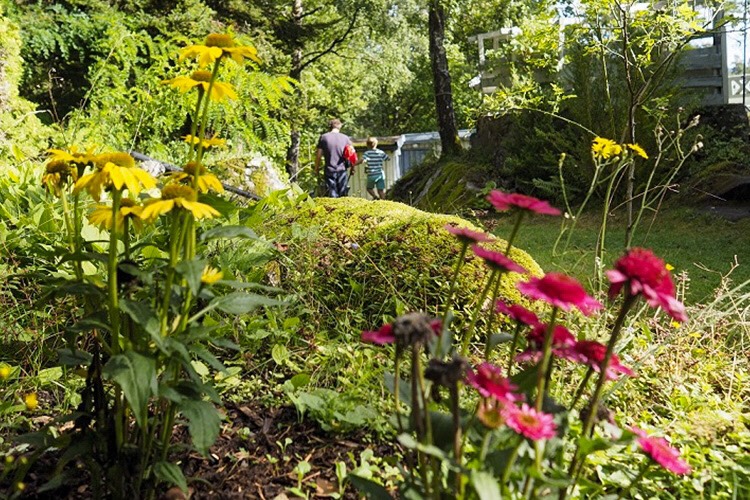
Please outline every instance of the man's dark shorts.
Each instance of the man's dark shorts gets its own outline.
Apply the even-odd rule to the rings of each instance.
[[[326,172],[325,180],[328,193],[328,196],[334,198],[343,197],[348,195],[349,188],[348,183],[348,175],[346,170],[339,170],[341,171]]]

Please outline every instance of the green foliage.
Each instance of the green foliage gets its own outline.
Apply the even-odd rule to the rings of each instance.
[[[21,54],[21,33],[16,25],[6,15],[3,7],[0,3],[0,162],[14,161],[19,162],[31,156],[35,156],[45,145],[50,131],[43,126],[38,117],[33,104],[19,96],[19,85],[21,81],[23,68]]]
[[[340,199],[318,199],[313,203],[281,211],[263,225],[255,227],[256,231],[288,247],[285,257],[272,267],[271,281],[280,280],[296,290],[311,315],[308,320],[314,322],[316,329],[331,330],[349,337],[352,331],[359,331],[409,310],[422,310],[436,313],[441,297],[447,293],[453,265],[452,257],[458,250],[458,243],[442,227],[449,223],[471,228],[466,221],[457,217],[425,213],[402,204],[385,201],[370,202],[362,199],[344,198]],[[463,312],[472,306],[487,271],[478,258],[472,258],[462,270],[457,300],[457,312],[463,319]],[[514,248],[511,256],[532,273],[538,274],[542,271],[524,251]],[[503,279],[500,295],[510,300],[521,300],[514,287],[516,275]],[[498,240],[496,247],[503,248],[504,241]]]

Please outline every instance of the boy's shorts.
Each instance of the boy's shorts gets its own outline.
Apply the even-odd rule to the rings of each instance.
[[[378,175],[374,176],[368,176],[367,181],[366,188],[369,189],[377,188],[379,190],[385,190],[385,180],[383,175]]]

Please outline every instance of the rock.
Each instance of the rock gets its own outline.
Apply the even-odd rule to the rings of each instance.
[[[282,256],[269,267],[282,288],[300,295],[303,302],[314,311],[310,316],[322,322],[316,327],[335,328],[345,322],[350,323],[353,329],[371,329],[380,326],[386,318],[392,318],[406,312],[420,310],[437,317],[446,301],[460,246],[458,240],[443,228],[447,223],[479,230],[469,222],[456,216],[427,213],[400,203],[388,201],[372,201],[356,198],[317,198],[312,202],[282,211],[265,221],[256,231],[288,247]],[[456,295],[456,315],[458,321],[464,321],[485,282],[488,271],[484,263],[469,251],[460,275]],[[499,293],[504,300],[530,305],[515,288],[515,282],[522,276],[512,273],[503,277]],[[510,256],[534,275],[542,275],[542,269],[525,251],[514,248]],[[491,246],[498,250],[505,250],[506,242],[499,239]]]

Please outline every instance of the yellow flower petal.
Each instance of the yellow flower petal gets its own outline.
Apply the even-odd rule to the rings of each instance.
[[[151,203],[144,207],[140,215],[143,220],[154,219],[162,215],[167,213],[172,210],[175,204],[174,198],[169,200],[158,200]]]
[[[183,198],[178,198],[180,199],[174,200],[184,208],[190,211],[196,219],[211,218],[221,215],[218,211],[209,205],[198,202],[194,202],[188,201]]]
[[[24,403],[27,410],[31,411],[35,410],[38,406],[38,398],[36,393],[32,392],[24,396]]]
[[[0,379],[5,380],[7,380],[10,376],[12,372],[12,368],[8,365],[4,364],[0,366]]]
[[[209,285],[213,284],[217,282],[223,278],[223,273],[219,270],[210,266],[206,266],[203,271],[201,277],[201,281],[205,284],[209,284]]]

